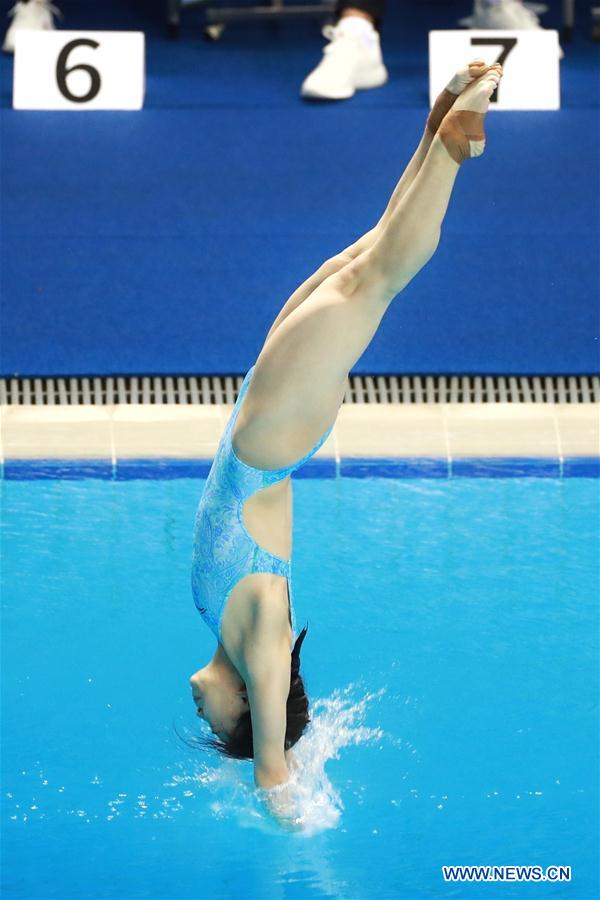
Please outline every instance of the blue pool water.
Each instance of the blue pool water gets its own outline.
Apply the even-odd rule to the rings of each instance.
[[[267,818],[253,795],[251,764],[201,756],[176,737],[199,733],[187,678],[213,655],[214,639],[194,608],[189,585],[192,525],[202,479],[107,481],[8,481],[2,485],[3,522],[2,613],[2,838],[4,898],[278,898],[597,897],[598,479],[577,478],[343,479],[295,480],[293,580],[298,626],[309,620],[302,668],[313,705],[313,722],[297,748],[305,772],[307,833],[283,833]],[[441,864],[570,865],[570,884],[444,884]]]

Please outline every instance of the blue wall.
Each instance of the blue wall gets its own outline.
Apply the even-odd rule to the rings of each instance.
[[[63,28],[138,28],[147,32],[147,102],[143,112],[48,113],[11,110],[12,56],[0,59],[3,193],[1,375],[6,376],[160,373],[243,373],[252,365],[274,317],[293,289],[323,261],[373,226],[422,135],[428,107],[427,31],[452,26],[470,11],[470,2],[400,3],[385,20],[382,43],[391,82],[340,104],[308,105],[298,97],[300,82],[319,59],[323,42],[316,23],[238,26],[228,29],[216,45],[201,40],[201,12],[185,12],[179,42],[165,40],[161,6],[114,3],[97,5],[62,2]],[[597,48],[589,36],[589,8],[579,5],[577,31],[562,60],[562,110],[558,112],[503,112],[488,116],[486,155],[462,166],[435,257],[391,306],[355,372],[470,373],[578,373],[598,371],[598,232]],[[552,3],[541,24],[558,28],[560,4]]]

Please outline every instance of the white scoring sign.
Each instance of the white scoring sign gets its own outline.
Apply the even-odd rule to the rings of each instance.
[[[492,95],[490,109],[505,110],[560,110],[560,84],[559,61],[560,48],[557,31],[549,29],[525,30],[463,30],[429,31],[430,107],[457,69],[466,63],[478,57],[490,64],[498,62],[503,66],[503,77],[496,92]]]
[[[140,110],[143,105],[145,89],[145,66],[144,62],[145,42],[144,33],[131,31],[51,31],[22,29],[16,32],[13,86],[13,109],[61,110]]]

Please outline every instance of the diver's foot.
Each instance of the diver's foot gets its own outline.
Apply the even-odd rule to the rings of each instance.
[[[502,76],[502,67],[495,63],[486,73],[469,84],[457,98],[452,108],[444,118],[437,133],[449,154],[460,165],[465,159],[480,156],[485,150],[485,141],[484,120],[489,107],[490,98],[496,89]]]
[[[469,63],[457,71],[446,87],[438,96],[427,120],[427,128],[432,136],[436,134],[443,119],[453,106],[458,96],[464,91],[467,86],[487,72],[490,67],[483,60],[478,58]]]
[[[472,61],[465,66],[458,70],[446,87],[449,92],[457,96],[461,94],[466,87],[486,72],[489,67],[483,59],[478,58]]]

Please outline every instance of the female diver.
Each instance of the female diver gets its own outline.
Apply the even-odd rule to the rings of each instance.
[[[287,783],[293,762],[290,752],[309,722],[307,699],[299,669],[299,653],[307,628],[297,637],[291,591],[292,472],[312,456],[330,434],[345,393],[348,374],[371,341],[391,301],[411,281],[436,251],[455,179],[463,160],[484,153],[484,120],[491,96],[502,78],[502,67],[475,60],[457,72],[431,109],[423,137],[377,225],[341,253],[327,261],[293,293],[273,323],[258,358],[245,376],[236,404],[222,436],[195,516],[192,583],[195,605],[219,642],[212,659],[189,679],[198,715],[208,722],[215,737],[200,742],[230,757],[253,759],[255,786],[268,789]]]

